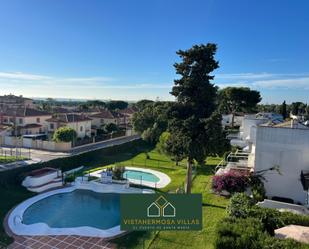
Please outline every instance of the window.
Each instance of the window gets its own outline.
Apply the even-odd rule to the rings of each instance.
[[[104,122],[104,119],[100,119],[101,124],[105,123]]]
[[[54,129],[54,124],[52,122],[50,125],[50,129],[54,130],[52,129]]]
[[[23,119],[21,117],[19,120],[20,125],[21,124],[23,124]]]
[[[80,126],[80,130],[82,133],[83,130],[83,126]]]
[[[36,119],[37,123],[40,123],[40,118],[38,118]]]

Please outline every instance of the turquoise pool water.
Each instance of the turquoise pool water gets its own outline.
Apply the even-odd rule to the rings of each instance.
[[[137,170],[125,170],[123,177],[127,179],[139,180],[152,182],[159,182],[160,179],[158,177],[151,173],[139,171]]]
[[[76,190],[69,193],[63,193],[50,196],[35,203],[25,210],[23,217],[23,223],[28,225],[42,222],[47,224],[53,228],[65,228],[87,226],[93,227],[105,230],[111,228],[120,224],[120,194],[104,193],[98,193],[86,190]]]

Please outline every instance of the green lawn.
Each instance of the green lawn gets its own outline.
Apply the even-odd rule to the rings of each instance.
[[[0,156],[0,164],[5,164],[17,161],[23,160],[25,159],[24,157],[8,156]]]

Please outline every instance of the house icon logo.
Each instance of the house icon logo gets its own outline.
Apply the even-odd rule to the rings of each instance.
[[[162,196],[161,196],[158,198],[148,206],[147,211],[147,216],[150,217],[175,217],[176,215],[176,211],[175,207]]]

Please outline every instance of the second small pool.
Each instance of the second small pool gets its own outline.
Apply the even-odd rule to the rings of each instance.
[[[160,180],[156,175],[152,174],[152,173],[135,170],[125,170],[123,177],[129,180],[131,179],[134,180],[139,180],[151,182],[156,183],[160,181]]]

